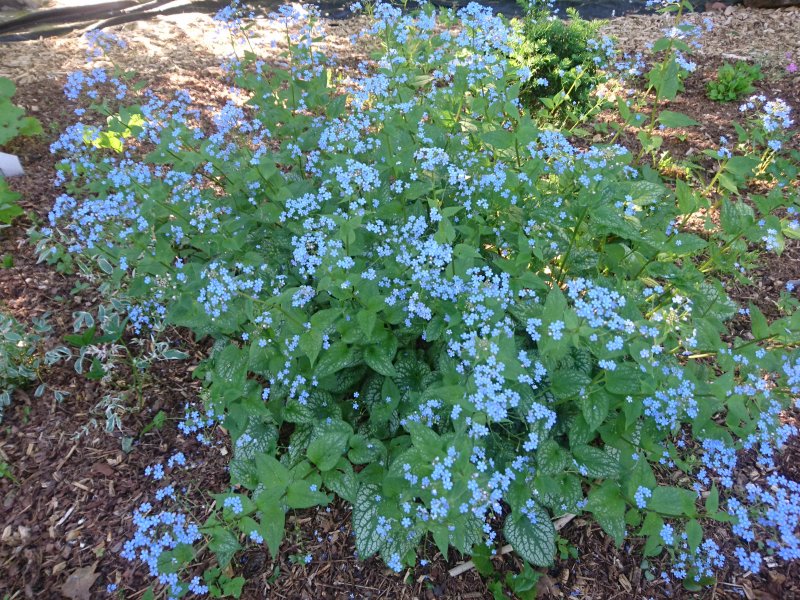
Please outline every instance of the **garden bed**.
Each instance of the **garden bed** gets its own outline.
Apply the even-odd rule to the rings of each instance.
[[[0,430],[0,458],[11,465],[16,482],[0,478],[0,593],[15,598],[102,598],[107,584],[118,584],[132,600],[140,599],[150,582],[144,568],[122,560],[118,554],[132,530],[132,512],[156,487],[144,474],[145,467],[176,451],[183,451],[193,466],[186,484],[197,503],[209,500],[200,490],[223,490],[228,484],[224,443],[209,450],[183,437],[176,427],[186,403],[196,400],[200,387],[184,363],[158,363],[143,386],[145,411],[124,416],[122,432],[104,433],[103,414],[94,410],[103,395],[126,388],[127,374],[122,369],[105,389],[74,372],[70,366],[55,366],[45,373],[51,386],[69,393],[61,403],[37,401],[30,392],[16,395]],[[485,582],[473,570],[454,578],[447,574],[459,558],[443,556],[429,547],[431,562],[405,581],[374,558],[363,563],[355,559],[349,508],[339,501],[330,508],[295,511],[287,522],[289,532],[276,561],[265,552],[248,552],[236,558],[235,571],[246,576],[244,598],[492,598]],[[800,77],[781,77],[787,51],[800,59],[800,8],[765,11],[737,8],[729,13],[698,14],[695,19],[710,18],[716,27],[704,37],[698,69],[673,107],[704,124],[691,137],[664,142],[676,156],[716,147],[720,135],[735,137],[730,123],[736,116],[736,106],[710,102],[703,86],[723,60],[743,59],[760,62],[770,78],[756,84],[761,92],[787,99],[796,114],[800,113]],[[22,205],[34,219],[45,220],[56,194],[51,183],[55,162],[47,149],[60,127],[72,120],[71,108],[60,92],[67,74],[84,66],[85,43],[75,35],[1,47],[0,76],[8,76],[18,83],[17,102],[44,123],[45,137],[16,143],[8,150],[20,156],[27,174],[11,183],[23,196]],[[205,15],[190,19],[169,18],[119,28],[129,45],[124,64],[148,79],[155,90],[188,89],[201,104],[221,104],[227,96],[218,65],[228,48],[226,42],[210,43],[215,26]],[[579,559],[559,560],[539,582],[542,598],[668,598],[699,597],[644,576],[634,547],[617,548],[596,524],[578,517],[560,532],[581,552]],[[55,340],[71,332],[73,311],[95,308],[100,301],[90,288],[74,293],[78,280],[37,262],[25,233],[32,220],[25,218],[0,233],[0,256],[13,255],[14,266],[0,269],[0,304],[22,322],[49,313]],[[703,598],[800,598],[800,570],[795,562],[790,568],[767,568],[758,576],[742,577],[722,568],[717,585],[701,593]],[[759,269],[755,287],[735,288],[739,303],[753,302],[770,318],[776,298],[788,281],[800,279],[800,244],[790,241],[780,259],[770,254]],[[658,16],[631,16],[612,21],[605,30],[619,37],[624,48],[633,50],[657,38],[665,22]],[[365,48],[349,44],[349,36],[364,24],[356,20],[330,22],[326,42],[337,50],[345,74],[368,56]],[[779,459],[787,472],[797,474],[800,445],[795,437]],[[181,345],[197,362],[205,352],[186,336]],[[510,555],[496,561],[500,570],[518,570],[520,560]],[[162,426],[140,435],[161,410],[169,417]],[[122,437],[134,437],[133,452],[122,451]],[[722,530],[715,538],[722,548],[733,543]],[[765,475],[753,466],[745,475],[756,480]],[[311,554],[308,565],[293,557]],[[786,420],[798,419],[796,413],[786,413]]]

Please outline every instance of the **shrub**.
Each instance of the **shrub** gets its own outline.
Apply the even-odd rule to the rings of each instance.
[[[12,81],[0,76],[0,148],[18,136],[31,136],[41,133],[41,125],[37,119],[24,116],[24,110],[14,105],[11,101],[16,89]],[[0,171],[0,224],[10,224],[14,218],[23,213],[17,202],[19,195],[10,190]]]
[[[443,554],[507,542],[532,565],[550,565],[558,548],[551,516],[589,513],[618,544],[633,535],[645,538],[645,555],[672,554],[674,576],[690,587],[709,581],[724,558],[702,529],[732,520],[725,507],[742,497],[730,478],[738,449],[755,448],[766,465],[791,430],[778,414],[800,390],[797,301],[785,294],[779,316],[770,323],[754,305],[739,308],[726,291],[727,280],[746,281],[758,249],[781,253],[785,236],[798,238],[797,189],[785,184],[797,173],[797,160],[780,148],[791,121],[786,103],[752,99],[738,145],[708,152],[718,165],[711,181],[668,181],[619,144],[590,145],[549,124],[536,124],[518,100],[527,73],[504,60],[518,40],[504,21],[476,3],[454,13],[426,8],[414,16],[380,3],[368,34],[382,40],[384,53],[373,70],[338,88],[322,52],[314,12],[284,6],[274,17],[290,43],[276,68],[262,60],[257,37],[225,66],[245,99],[221,107],[207,130],[184,90],[170,98],[130,96],[116,113],[96,104],[107,125],[71,125],[52,149],[65,155],[58,180],[66,187],[53,209],[42,256],[55,260],[66,252],[86,263],[93,261],[129,303],[131,327],[176,324],[214,341],[212,354],[195,373],[205,381],[204,410],[191,412],[181,430],[191,435],[222,421],[232,440],[231,491],[217,496],[218,511],[201,528],[147,503],[136,512],[137,534],[126,546],[125,557],[143,560],[175,595],[203,589],[199,579],[180,579],[203,535],[224,569],[244,544],[265,543],[277,554],[286,511],[327,504],[335,494],[351,503],[359,557],[378,554],[396,571],[415,562],[421,540],[430,537]],[[762,551],[790,558],[797,544],[778,518],[792,492],[740,504],[746,564],[754,565],[755,540],[775,533]],[[652,141],[656,126],[691,126],[689,117],[657,107],[677,94],[684,42],[668,37],[657,44],[666,56],[648,74],[656,108],[642,134]],[[79,98],[122,76],[98,70],[71,77],[67,93]],[[685,226],[698,211],[719,211],[720,222],[696,233]],[[236,39],[246,35],[236,5],[218,16]],[[728,323],[743,310],[750,316],[752,338],[733,336]],[[771,184],[768,192],[745,203],[739,191],[754,178]],[[626,126],[642,122],[638,107],[618,102]],[[745,515],[764,515],[757,530],[745,528]],[[148,470],[158,482],[166,475],[161,463]],[[684,473],[665,481],[663,467]]]
[[[725,62],[718,70],[716,79],[707,82],[707,92],[709,99],[724,102],[739,100],[754,91],[753,83],[763,78],[759,65],[751,65],[742,61],[738,61],[732,65]]]
[[[522,87],[519,96],[525,107],[532,110],[541,105],[542,99],[546,102],[566,103],[579,113],[588,110],[590,103],[590,95],[597,85],[604,80],[601,70],[613,55],[613,45],[609,38],[596,39],[603,21],[583,21],[573,7],[567,10],[568,21],[553,17],[548,10],[540,8],[530,8],[524,19],[522,27],[522,40],[514,46],[513,59],[532,73]]]

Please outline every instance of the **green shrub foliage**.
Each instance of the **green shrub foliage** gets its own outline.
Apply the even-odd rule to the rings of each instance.
[[[574,9],[568,9],[568,20],[553,18],[546,9],[534,8],[527,13],[522,26],[522,40],[514,47],[513,58],[530,71],[531,75],[521,87],[519,97],[527,108],[533,110],[543,101],[577,108],[579,112],[586,109],[590,103],[590,94],[603,79],[605,71],[601,70],[613,56],[613,46],[608,38],[598,39],[597,33],[603,22],[582,20]]]

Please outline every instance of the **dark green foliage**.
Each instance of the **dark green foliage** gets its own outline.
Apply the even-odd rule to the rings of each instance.
[[[603,21],[588,21],[581,19],[574,9],[568,9],[569,20],[558,19],[541,10],[532,10],[526,15],[523,27],[524,42],[516,49],[516,60],[531,70],[531,77],[521,88],[520,99],[527,108],[537,107],[540,98],[551,98],[563,91],[566,95],[565,102],[587,105],[590,93],[600,80],[598,65],[601,55],[599,44],[590,43],[596,36]],[[546,86],[539,83],[540,79],[546,79]]]

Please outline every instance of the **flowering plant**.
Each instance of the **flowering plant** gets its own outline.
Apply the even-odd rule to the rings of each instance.
[[[766,464],[791,431],[777,416],[800,389],[797,301],[786,294],[772,323],[753,305],[739,308],[726,292],[726,281],[746,281],[760,246],[780,254],[786,237],[798,238],[796,161],[780,149],[791,121],[785,105],[752,102],[759,115],[741,129],[741,143],[711,153],[718,167],[712,180],[667,180],[640,160],[657,137],[655,127],[691,126],[691,118],[661,107],[676,96],[690,46],[678,35],[666,36],[654,49],[666,55],[647,76],[655,100],[649,124],[633,103],[618,102],[621,119],[641,128],[639,156],[615,141],[593,146],[551,124],[534,122],[517,100],[526,75],[508,60],[515,32],[490,10],[473,3],[455,13],[426,7],[414,15],[378,3],[368,32],[383,43],[383,55],[357,78],[338,82],[322,50],[316,12],[283,6],[273,17],[288,41],[277,66],[263,61],[258,36],[247,28],[235,6],[223,12],[225,28],[243,43],[227,65],[238,95],[214,114],[210,132],[184,90],[168,100],[150,92],[112,112],[97,102],[92,108],[108,117],[104,127],[79,123],[67,129],[53,149],[64,154],[58,181],[64,186],[39,247],[53,261],[65,252],[96,263],[129,302],[131,327],[144,329],[165,322],[214,340],[213,353],[195,373],[204,380],[206,416],[195,412],[184,427],[191,434],[222,421],[232,438],[231,491],[218,497],[218,513],[199,528],[147,504],[136,514],[140,533],[126,550],[128,558],[143,558],[175,595],[204,589],[197,579],[182,583],[177,573],[204,535],[224,567],[243,544],[264,543],[277,554],[287,510],[328,504],[334,494],[351,503],[359,557],[379,554],[395,571],[415,563],[420,542],[429,535],[443,554],[506,541],[533,566],[552,563],[558,538],[550,518],[569,513],[589,513],[618,544],[631,535],[646,537],[645,554],[672,553],[675,575],[691,587],[707,581],[724,559],[713,539],[703,540],[703,522],[736,520],[745,538],[743,565],[758,566],[757,536],[773,527],[778,533],[762,550],[790,558],[798,539],[779,522],[789,496],[753,494],[754,502],[739,504],[729,476],[740,448],[756,448]],[[91,96],[113,76],[99,70],[70,79],[70,94]],[[745,203],[739,191],[754,178],[769,183],[769,191]],[[744,310],[753,328],[748,340],[731,333],[728,324]],[[719,211],[720,221],[692,231],[689,219],[709,209]],[[748,515],[764,506],[772,516],[748,529]],[[664,466],[686,473],[680,485],[666,484]],[[153,554],[153,539],[168,560]],[[129,97],[118,77],[118,96]]]

